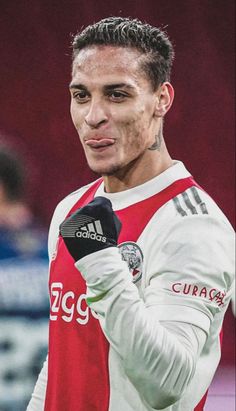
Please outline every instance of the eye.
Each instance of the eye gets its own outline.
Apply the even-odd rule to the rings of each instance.
[[[108,95],[111,100],[115,102],[121,102],[125,100],[128,96],[125,92],[116,90],[110,91]]]
[[[82,90],[74,92],[72,94],[73,99],[75,99],[78,103],[82,104],[87,102],[89,98],[89,95],[87,91],[85,90]]]

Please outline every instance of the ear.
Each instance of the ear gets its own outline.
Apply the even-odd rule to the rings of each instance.
[[[164,83],[160,85],[156,93],[156,98],[157,96],[156,103],[155,112],[155,116],[160,117],[164,117],[170,108],[173,102],[174,98],[174,90],[172,86],[169,82],[164,82]]]

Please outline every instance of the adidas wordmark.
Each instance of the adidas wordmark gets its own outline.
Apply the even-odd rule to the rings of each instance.
[[[106,242],[106,237],[103,236],[99,234],[97,234],[93,232],[83,231],[84,232],[80,231],[77,231],[75,234],[76,237],[81,238],[88,238],[94,240],[96,240],[102,242]]]

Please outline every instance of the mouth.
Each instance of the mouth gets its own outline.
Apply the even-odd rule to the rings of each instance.
[[[90,147],[95,149],[104,148],[112,146],[115,142],[115,139],[111,138],[91,139],[93,138],[89,139],[88,138],[85,142],[86,145]]]

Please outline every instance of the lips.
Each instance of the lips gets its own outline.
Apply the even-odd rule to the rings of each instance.
[[[114,144],[115,143],[115,139],[111,138],[91,139],[93,138],[89,139],[88,138],[85,142],[85,144],[93,148],[97,148],[110,146]]]

